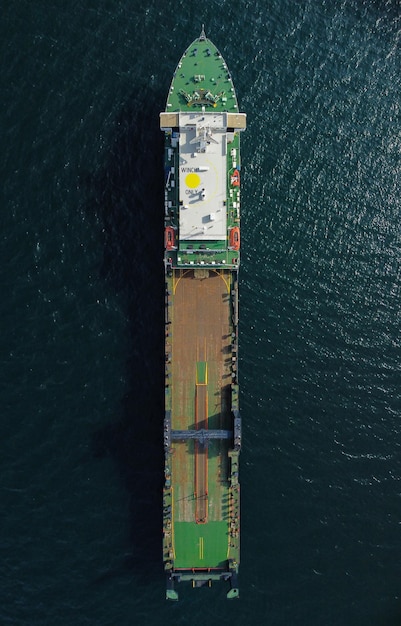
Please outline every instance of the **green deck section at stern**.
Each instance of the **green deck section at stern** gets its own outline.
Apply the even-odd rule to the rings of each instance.
[[[205,524],[178,522],[174,523],[175,547],[175,567],[179,569],[215,568],[224,569],[227,561],[228,535],[229,528],[226,521],[218,521]]]

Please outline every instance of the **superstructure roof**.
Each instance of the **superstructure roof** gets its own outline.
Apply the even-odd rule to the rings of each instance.
[[[226,181],[227,165],[226,154],[227,146],[225,113],[207,112],[180,113],[179,158],[179,191],[180,213],[180,240],[225,240],[227,235],[226,193],[227,187]]]

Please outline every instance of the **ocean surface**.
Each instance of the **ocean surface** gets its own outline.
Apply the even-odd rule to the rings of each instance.
[[[392,626],[401,625],[401,112],[400,69],[401,4],[395,0],[212,0],[142,1],[114,0],[4,0],[0,25],[1,221],[0,538],[1,544],[0,625],[8,626],[249,625],[296,626]],[[240,380],[244,446],[241,461],[242,507],[242,554],[239,601],[227,602],[225,585],[197,590],[180,586],[180,603],[165,603],[161,553],[162,422],[163,414],[163,166],[158,114],[163,110],[172,73],[185,47],[200,34],[202,24],[228,63],[248,125],[243,142]]]

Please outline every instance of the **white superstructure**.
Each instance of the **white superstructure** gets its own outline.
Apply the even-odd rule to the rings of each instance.
[[[179,114],[179,184],[180,220],[179,225],[180,241],[191,240],[201,241],[206,240],[210,241],[225,240],[227,235],[227,214],[226,210],[227,176],[227,130],[225,113],[206,113],[201,111]]]

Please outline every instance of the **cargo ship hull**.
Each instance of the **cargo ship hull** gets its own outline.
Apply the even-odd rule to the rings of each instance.
[[[238,279],[240,244],[240,133],[245,127],[245,116],[237,112],[237,103],[231,80],[219,52],[202,31],[201,36],[187,49],[179,63],[170,89],[166,110],[161,115],[161,127],[165,134],[165,402],[164,432],[165,480],[163,499],[163,557],[167,580],[167,599],[178,599],[177,582],[190,581],[193,586],[211,585],[216,579],[229,581],[228,597],[238,597],[238,572],[240,557],[240,492],[238,467],[241,442],[241,422],[239,410],[238,363]]]

